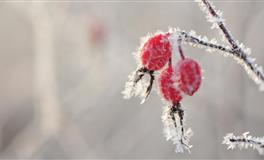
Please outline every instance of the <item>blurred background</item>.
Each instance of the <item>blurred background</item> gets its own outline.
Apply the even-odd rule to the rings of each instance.
[[[135,51],[140,44],[140,37],[144,36],[149,32],[153,33],[158,30],[167,31],[169,26],[182,28],[187,31],[194,29],[197,33],[221,40],[217,30],[210,30],[210,25],[206,20],[196,3],[189,1],[174,1],[165,2],[137,1],[45,1],[0,1],[0,72],[1,76],[0,91],[0,158],[91,158],[95,159],[110,158],[148,158],[163,159],[168,158],[233,159],[237,158],[252,159],[264,159],[251,149],[230,151],[221,143],[226,133],[233,132],[237,135],[249,130],[253,136],[264,136],[264,105],[264,95],[238,64],[230,58],[225,58],[217,53],[206,53],[206,51],[188,46],[184,46],[185,55],[197,59],[203,69],[204,80],[200,89],[195,96],[185,98],[183,103],[187,111],[186,123],[195,132],[190,142],[194,146],[191,153],[178,154],[174,153],[174,145],[166,141],[162,133],[163,126],[160,118],[164,104],[156,93],[152,92],[150,98],[145,104],[141,105],[139,99],[124,100],[121,94],[128,74],[136,68],[136,63],[131,53]],[[235,37],[252,49],[253,56],[257,58],[257,63],[264,66],[263,42],[264,10],[264,1],[249,0],[245,1],[216,1],[215,5],[223,11],[229,28]]]

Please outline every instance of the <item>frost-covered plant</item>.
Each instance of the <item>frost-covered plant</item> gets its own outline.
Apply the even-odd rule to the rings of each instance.
[[[181,105],[178,103],[177,105],[169,107],[164,107],[164,111],[162,115],[162,121],[164,125],[164,135],[166,138],[166,140],[170,140],[176,145],[175,152],[184,152],[184,149],[190,152],[190,150],[192,147],[193,146],[189,144],[190,138],[193,134],[192,130],[190,128],[185,131],[184,124],[185,126],[184,111]]]
[[[228,149],[234,149],[236,147],[240,148],[238,149],[243,149],[243,148],[247,149],[248,147],[252,147],[252,148],[257,150],[260,153],[258,154],[264,155],[264,137],[261,138],[257,137],[253,137],[249,135],[249,132],[246,132],[242,134],[244,135],[238,136],[236,136],[232,133],[227,134],[224,138],[223,143],[224,144],[228,145]]]
[[[129,80],[126,84],[123,93],[125,98],[130,98],[133,96],[137,96],[142,97],[142,102],[143,104],[150,94],[153,83],[158,72],[158,82],[159,92],[163,99],[167,102],[169,107],[164,107],[164,112],[162,116],[162,121],[164,124],[164,134],[167,139],[172,141],[176,146],[175,152],[182,152],[187,149],[190,153],[191,146],[189,142],[193,132],[189,129],[185,132],[185,124],[184,111],[181,102],[182,98],[186,96],[191,96],[199,89],[201,82],[201,70],[199,65],[195,60],[185,57],[182,47],[183,44],[187,44],[204,49],[209,52],[220,51],[219,53],[226,57],[231,57],[240,64],[259,87],[261,91],[264,90],[264,73],[262,67],[261,67],[254,63],[255,59],[250,57],[251,50],[238,41],[234,39],[230,32],[227,28],[221,11],[215,9],[215,8],[209,0],[195,0],[199,5],[202,11],[206,12],[206,18],[212,25],[211,29],[218,29],[223,38],[224,44],[220,44],[214,39],[209,40],[206,36],[197,35],[195,31],[187,32],[178,28],[170,28],[168,32],[158,32],[153,35],[149,35],[142,39],[141,45],[135,55],[138,62],[137,70],[133,72],[129,75]],[[233,134],[229,134],[225,139],[223,143],[228,144],[230,149],[237,145],[241,147],[253,146],[253,148],[257,148],[259,152],[263,150],[263,139],[250,137],[245,133],[242,138],[233,136]],[[180,60],[174,65],[172,61],[172,54],[179,53]],[[149,82],[146,82],[145,75],[149,74]]]

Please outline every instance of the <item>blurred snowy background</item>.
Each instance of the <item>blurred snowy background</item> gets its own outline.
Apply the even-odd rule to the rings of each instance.
[[[123,100],[120,93],[123,89],[128,74],[136,68],[136,63],[131,53],[139,46],[140,38],[150,32],[155,32],[159,30],[167,31],[169,26],[179,27],[187,31],[194,29],[197,33],[220,39],[217,30],[210,30],[210,25],[206,20],[196,3],[189,1],[177,1],[172,2],[138,2],[129,1],[117,2],[90,2],[80,1],[34,2],[0,1],[0,71],[1,75],[0,92],[0,158],[163,158],[206,158],[210,159],[229,158],[263,159],[256,151],[248,150],[241,150],[227,151],[226,146],[221,144],[224,135],[229,132],[240,134],[249,130],[253,136],[264,136],[264,93],[260,93],[257,87],[242,68],[231,59],[225,58],[216,53],[207,53],[203,50],[185,46],[186,55],[199,61],[204,71],[205,78],[199,91],[195,96],[184,99],[183,103],[187,109],[187,125],[193,129],[194,133],[190,143],[194,145],[192,153],[174,154],[174,145],[166,141],[162,134],[163,126],[160,119],[163,104],[156,93],[152,92],[149,100],[143,105],[139,104],[139,99]],[[252,48],[253,56],[257,58],[257,62],[264,67],[264,47],[263,43],[264,11],[264,1],[248,0],[246,1],[218,1],[214,4],[223,11],[229,28],[237,39]]]

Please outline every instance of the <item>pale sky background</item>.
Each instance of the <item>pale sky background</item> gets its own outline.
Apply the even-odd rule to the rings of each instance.
[[[166,141],[162,134],[161,116],[163,104],[154,90],[149,99],[144,105],[140,105],[140,99],[124,100],[121,94],[128,74],[136,68],[135,60],[131,53],[135,51],[140,44],[140,38],[150,32],[154,33],[158,30],[167,31],[169,26],[178,27],[187,31],[192,29],[203,35],[221,40],[217,30],[210,30],[210,25],[206,20],[196,3],[189,1],[175,1],[165,2],[136,2],[130,1],[122,2],[107,1],[109,2],[61,1],[54,2],[6,1],[0,1],[0,71],[1,75],[0,92],[0,158],[39,158],[43,159],[54,158],[150,158],[163,159],[167,158],[210,159],[264,159],[251,149],[229,151],[221,143],[226,133],[233,132],[238,135],[249,130],[253,136],[264,136],[264,93],[259,92],[257,87],[242,68],[231,59],[223,57],[217,53],[206,53],[206,51],[188,46],[183,46],[186,56],[196,59],[202,67],[204,79],[201,87],[195,96],[184,99],[183,104],[186,108],[186,123],[195,132],[190,142],[194,146],[191,153],[178,154],[174,153],[174,145]],[[263,43],[264,31],[264,1],[218,1],[214,5],[223,11],[228,27],[235,37],[252,49],[253,57],[257,58],[257,63],[264,66],[264,47]]]

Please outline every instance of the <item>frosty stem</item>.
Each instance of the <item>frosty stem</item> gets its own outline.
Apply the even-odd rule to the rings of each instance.
[[[184,134],[185,136],[184,127],[183,121],[184,115],[184,111],[181,107],[181,104],[179,103],[175,103],[177,104],[174,104],[171,106],[169,116],[170,114],[171,118],[173,121],[175,128],[176,128],[180,127],[181,129],[181,136],[180,143],[186,147],[186,148],[190,148],[190,146],[184,142]],[[176,114],[179,118],[180,123],[178,127],[175,115]]]
[[[238,45],[237,44],[231,34],[228,30],[223,22],[224,21],[219,20],[218,22],[217,20],[217,23],[219,27],[222,31],[227,40],[230,44],[234,50],[238,48],[239,49]],[[207,8],[212,17],[216,17],[214,18],[219,19],[221,18],[217,13],[211,4],[208,0],[202,0],[202,2]]]
[[[201,5],[203,11],[206,12],[208,20],[214,24],[212,25],[216,24],[219,28],[223,34],[228,43],[231,45],[233,51],[233,55],[237,58],[242,61],[243,66],[246,70],[251,76],[251,77],[256,83],[260,85],[260,89],[263,90],[264,86],[264,74],[262,68],[257,66],[257,64],[253,64],[251,60],[252,60],[249,56],[249,52],[248,54],[242,44],[239,44],[239,42],[233,38],[231,34],[227,28],[222,17],[218,14],[221,14],[222,13],[218,10],[217,12],[215,8],[209,0],[197,0]]]
[[[224,145],[225,143],[228,147],[228,149],[233,149],[237,147],[240,149],[244,148],[247,149],[248,147],[252,147],[252,148],[257,150],[260,153],[258,154],[264,155],[264,138],[256,137],[252,137],[254,136],[249,135],[249,132],[246,132],[239,136],[236,136],[232,133],[227,134],[224,138],[223,143]]]
[[[183,38],[182,39],[183,41],[188,42],[199,45],[203,46],[208,47],[219,50],[223,52],[229,53],[233,55],[237,54],[236,53],[236,51],[225,46],[218,44],[211,43],[207,41],[200,39],[199,37],[193,36],[186,32],[181,30],[177,30],[176,33],[176,34],[180,34]]]
[[[172,66],[172,59],[170,57],[168,64],[168,66]]]
[[[231,137],[230,142],[231,142],[235,143],[233,142],[241,143],[247,143],[257,145],[259,145],[259,147],[264,148],[264,144],[258,141],[253,140],[249,140],[245,138],[240,138],[234,139],[236,138],[232,138]]]
[[[231,37],[230,42],[233,44],[230,44],[236,46],[235,48],[232,46],[232,48],[228,46],[221,45],[216,43],[213,43],[207,40],[205,40],[200,36],[194,35],[185,31],[178,29],[176,29],[170,32],[177,35],[180,37],[178,40],[178,48],[180,54],[182,59],[184,59],[184,56],[181,48],[181,43],[184,42],[186,42],[202,46],[205,48],[210,48],[224,52],[237,59],[241,61],[240,64],[244,64],[242,65],[249,74],[253,76],[252,79],[258,84],[260,84],[260,88],[264,86],[264,74],[261,67],[258,67],[258,65],[253,63],[253,58],[249,57],[249,55],[239,46],[235,42]],[[224,29],[225,33],[227,33],[227,38],[230,38],[231,36],[227,30],[228,29]],[[223,24],[224,28],[226,27]],[[180,44],[179,41],[180,38],[180,43],[181,42]]]
[[[179,36],[178,43],[178,50],[182,60],[186,59],[185,58],[182,48],[181,44],[182,46],[182,40]]]

